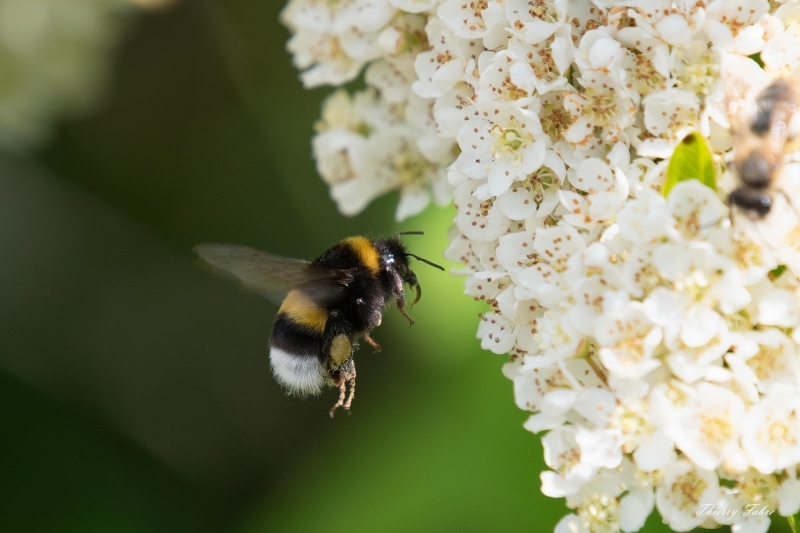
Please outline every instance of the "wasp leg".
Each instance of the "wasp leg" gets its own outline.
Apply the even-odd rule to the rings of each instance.
[[[373,340],[369,334],[365,332],[363,335],[364,339],[375,351],[376,352],[380,352],[382,348],[381,347],[378,343]]]

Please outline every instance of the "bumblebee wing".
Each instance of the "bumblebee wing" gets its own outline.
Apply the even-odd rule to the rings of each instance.
[[[352,273],[347,270],[321,269],[313,267],[309,261],[284,257],[257,250],[246,246],[226,244],[202,244],[194,247],[194,252],[215,272],[240,282],[247,288],[266,297],[279,306],[288,292],[294,288],[302,286],[307,293],[316,301],[332,301],[339,297],[352,278]]]

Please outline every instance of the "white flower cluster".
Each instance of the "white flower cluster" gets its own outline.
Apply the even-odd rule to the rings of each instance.
[[[331,194],[343,214],[352,215],[359,213],[375,198],[392,190],[400,190],[400,199],[395,216],[399,221],[420,212],[430,203],[431,195],[439,205],[446,205],[452,197],[452,188],[447,184],[446,167],[454,159],[455,139],[438,136],[433,113],[433,101],[423,92],[411,90],[418,78],[416,71],[431,53],[426,25],[436,0],[290,0],[282,14],[283,21],[294,33],[288,45],[306,87],[325,85],[341,85],[357,77],[363,69],[367,88],[350,95],[341,89],[327,99],[312,144],[319,173],[331,188]]]
[[[92,108],[105,88],[112,58],[112,52],[120,36],[121,12],[130,11],[127,0],[0,0],[0,147],[18,150],[40,145],[51,135],[54,122],[61,118],[78,116]]]
[[[524,426],[532,432],[544,432],[545,461],[552,470],[541,475],[544,494],[564,498],[574,511],[555,528],[558,533],[638,531],[655,507],[674,531],[731,524],[736,532],[767,532],[771,511],[786,515],[800,510],[800,360],[800,291],[800,265],[796,243],[798,219],[790,211],[750,227],[744,220],[731,229],[727,208],[714,191],[694,180],[677,184],[666,199],[660,193],[671,153],[688,132],[701,131],[722,161],[730,156],[729,116],[730,94],[751,95],[774,76],[783,75],[799,63],[800,2],[771,10],[767,0],[658,2],[486,2],[484,44],[475,78],[464,77],[457,86],[461,102],[439,115],[458,119],[440,123],[440,132],[456,126],[461,153],[448,174],[455,189],[456,229],[447,257],[465,263],[466,293],[489,304],[477,332],[485,350],[513,355],[504,372],[513,381],[518,407],[534,412]],[[466,35],[465,15],[451,18],[451,29]],[[499,43],[493,23],[508,31]],[[760,53],[764,68],[747,56]],[[438,11],[442,18],[451,4],[445,2]]]
[[[754,95],[772,79],[800,71],[800,1],[725,0],[292,0],[286,13],[296,34],[289,45],[308,85],[346,82],[366,64],[369,89],[353,98],[338,92],[327,106],[315,147],[320,169],[345,212],[353,212],[398,181],[388,170],[412,143],[369,142],[372,135],[408,125],[411,102],[430,113],[414,148],[420,152],[456,141],[458,157],[436,159],[454,190],[456,223],[446,257],[464,264],[467,293],[491,307],[481,318],[478,334],[484,349],[513,357],[504,372],[513,381],[518,407],[533,412],[524,427],[544,434],[545,461],[552,470],[541,474],[544,494],[565,499],[574,512],[558,523],[557,533],[638,531],[655,507],[674,531],[730,524],[733,532],[766,532],[772,511],[786,516],[800,511],[800,257],[797,207],[781,198],[800,198],[800,163],[783,166],[781,194],[772,195],[776,207],[767,219],[753,224],[740,213],[730,216],[718,193],[695,180],[680,181],[665,199],[661,192],[672,153],[690,131],[706,138],[721,169],[732,160],[731,111],[746,110]],[[409,42],[410,31],[390,25],[406,16],[425,32],[409,46],[396,48],[416,55],[403,61],[402,83],[377,84],[369,69],[392,61],[385,42]],[[395,10],[376,19],[377,5],[417,11],[413,16]],[[737,183],[727,170],[719,180],[728,193]],[[354,46],[367,40],[381,46]]]

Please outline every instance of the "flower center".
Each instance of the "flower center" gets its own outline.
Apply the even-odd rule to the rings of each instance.
[[[701,433],[710,447],[716,451],[719,451],[730,441],[734,434],[734,429],[730,419],[730,412],[723,410],[722,412],[710,413],[706,413],[701,416]]]
[[[610,533],[620,531],[619,516],[619,503],[617,499],[604,495],[596,494],[586,499],[588,500],[577,510],[578,516],[582,519],[588,530],[594,533]]]
[[[600,91],[593,87],[589,87],[586,91],[584,95],[587,101],[586,107],[593,121],[595,127],[601,127],[607,125],[617,113],[618,107],[614,92],[608,90]]]
[[[708,486],[707,482],[693,470],[675,480],[671,488],[671,493],[676,496],[675,500],[678,507],[687,510],[695,511],[700,503],[702,495]]]
[[[542,111],[540,114],[540,119],[543,130],[550,138],[552,142],[556,142],[562,139],[564,131],[569,128],[572,123],[572,118],[569,112],[561,105],[557,105],[556,101],[543,101],[542,104]],[[563,103],[563,99],[559,98],[557,101]]]
[[[763,380],[768,379],[773,372],[781,369],[780,361],[782,353],[782,349],[764,345],[759,345],[759,352],[749,359],[747,361],[748,366],[751,367],[759,380]]]
[[[497,125],[493,126],[489,133],[496,139],[491,147],[491,151],[494,157],[498,159],[509,155],[513,157],[515,165],[519,165],[521,156],[520,149],[533,141],[532,135],[526,131],[516,123],[508,127]]]

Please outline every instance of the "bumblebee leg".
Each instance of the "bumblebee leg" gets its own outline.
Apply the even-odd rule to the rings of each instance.
[[[343,408],[349,413],[350,407],[352,402],[354,398],[355,388],[355,376],[348,380],[350,386],[350,390],[349,395],[346,402],[344,403]]]
[[[331,409],[329,413],[332,419],[335,412],[339,407],[343,407],[349,413],[350,407],[354,397],[356,372],[354,362],[351,356],[338,368],[338,376],[336,382],[340,392],[339,398],[337,402]],[[350,385],[350,392],[345,403],[346,385],[348,382]]]
[[[409,316],[405,309],[406,297],[403,285],[404,284],[403,280],[396,271],[387,269],[383,272],[387,272],[392,279],[394,286],[394,291],[397,296],[397,306],[402,315],[409,321],[410,325],[414,325],[414,320]]]
[[[344,405],[345,400],[346,388],[346,379],[342,376],[339,377],[338,387],[340,392],[338,402],[330,409],[329,414],[332,419],[335,412],[339,407]],[[344,408],[349,410],[349,404]]]
[[[397,300],[397,307],[404,317],[408,320],[410,325],[414,325],[414,320],[409,316],[405,309],[406,298],[405,297],[405,293],[401,285],[401,287],[398,293]]]
[[[369,334],[365,332],[366,333],[363,333],[364,340],[376,351],[374,352],[380,352],[382,348],[379,344],[372,339]]]

